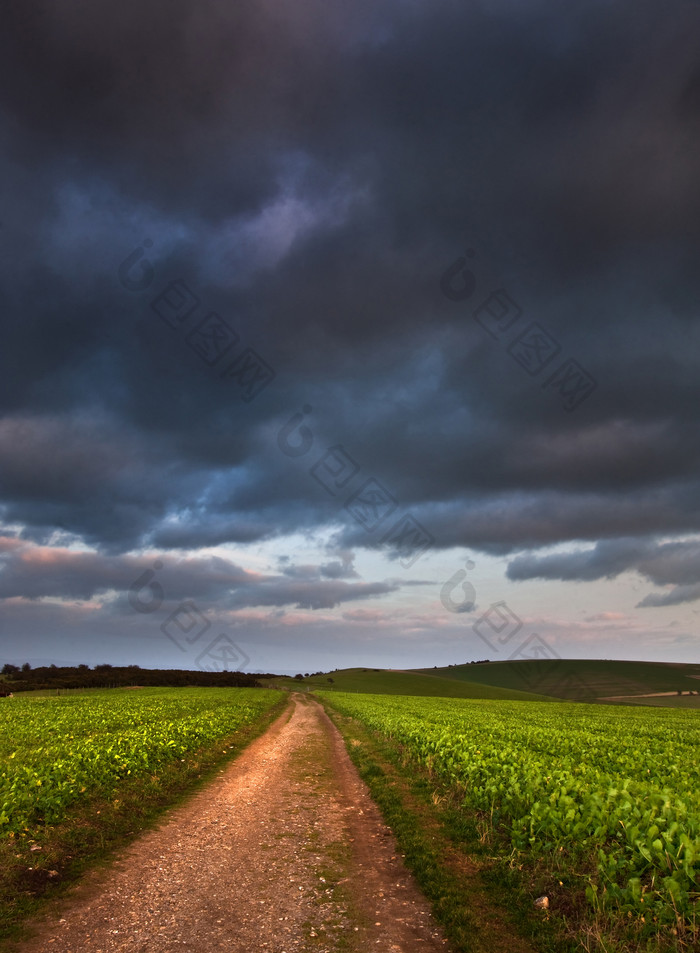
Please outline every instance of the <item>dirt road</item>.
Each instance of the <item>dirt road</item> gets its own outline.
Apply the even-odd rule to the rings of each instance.
[[[403,953],[449,949],[427,906],[396,851],[395,843],[347,755],[342,739],[317,702],[295,694],[288,710],[209,785],[168,816],[158,829],[148,832],[126,849],[114,864],[66,900],[59,917],[43,922],[34,938],[20,946],[22,953],[170,953],[175,951],[249,953],[321,953],[325,951]]]

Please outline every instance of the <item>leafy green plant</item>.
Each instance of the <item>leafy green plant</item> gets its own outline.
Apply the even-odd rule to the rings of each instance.
[[[616,911],[641,923],[696,925],[700,904],[700,718],[694,710],[655,710],[575,704],[366,695],[334,692],[324,696],[333,707],[396,742],[406,758],[453,786],[459,794],[464,810],[479,812],[508,837],[517,855],[550,859],[554,869],[565,861],[568,869],[588,878],[586,896],[595,910]]]
[[[61,821],[68,807],[83,797],[115,795],[121,779],[156,774],[159,767],[216,742],[248,724],[279,700],[277,691],[241,688],[199,688],[186,689],[145,689],[134,692],[95,691],[88,694],[47,697],[26,695],[16,696],[0,707],[0,835],[16,834],[44,823],[51,824]]]

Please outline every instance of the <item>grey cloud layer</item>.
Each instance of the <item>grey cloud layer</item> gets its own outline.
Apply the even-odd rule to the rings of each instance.
[[[628,539],[600,541],[592,548],[576,552],[552,554],[547,556],[525,555],[517,557],[509,563],[507,577],[515,581],[534,579],[577,581],[590,581],[613,578],[626,571],[636,571],[657,586],[673,587],[668,591],[648,594],[637,606],[646,608],[675,605],[700,599],[700,544],[697,540],[666,543]]]
[[[157,584],[170,600],[195,599],[230,609],[260,606],[292,606],[310,609],[331,609],[343,603],[397,592],[400,587],[396,581],[378,582],[348,582],[341,578],[344,566],[339,562],[318,566],[288,567],[285,574],[271,575],[249,572],[229,560],[214,556],[154,559],[130,556],[106,556],[93,552],[81,552],[58,547],[38,547],[14,537],[0,537],[0,598],[38,599],[56,597],[78,600],[121,598],[128,595],[139,600],[141,588],[145,594],[144,603],[148,604],[151,584]],[[350,568],[351,559],[344,573],[359,578]]]
[[[0,121],[9,146],[1,166],[8,193],[0,232],[7,246],[0,262],[0,308],[4,328],[0,398],[0,483],[5,519],[39,542],[61,529],[114,556],[144,545],[176,550],[258,540],[340,522],[347,546],[376,546],[381,533],[369,534],[308,473],[326,447],[341,443],[362,468],[360,480],[373,476],[444,545],[511,552],[556,542],[700,531],[697,434],[700,400],[698,304],[700,93],[700,12],[689,4],[532,3],[456,8],[452,4],[338,3],[147,3],[75,12],[71,3],[28,1],[9,10],[0,44]],[[479,297],[500,285],[600,382],[592,397],[571,415],[469,317]],[[179,277],[201,298],[199,316],[216,309],[278,372],[272,384],[248,405],[149,308],[149,300]],[[439,292],[440,274],[470,245],[479,291],[470,305],[449,302]],[[144,293],[129,291],[117,280],[117,265],[147,236],[156,278]],[[302,459],[285,457],[276,446],[280,427],[307,403],[314,444]],[[298,604],[330,604],[362,589],[326,574]],[[569,562],[570,578],[597,578],[595,564]]]

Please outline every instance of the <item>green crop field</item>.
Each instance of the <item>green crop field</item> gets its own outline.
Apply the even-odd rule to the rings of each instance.
[[[98,691],[60,696],[18,695],[0,701],[0,834],[14,834],[61,821],[70,805],[94,796],[111,797],[117,790],[122,779],[156,774],[163,766],[229,736],[255,720],[279,700],[279,692],[260,689],[230,688],[194,688],[172,689],[152,688],[133,691]]]
[[[671,929],[697,943],[697,917],[700,907],[700,718],[693,710],[614,707],[581,704],[427,698],[321,692],[325,700],[340,713],[355,718],[400,746],[406,758],[450,784],[464,810],[479,813],[508,841],[517,857],[548,863],[553,871],[566,871],[572,888],[584,892],[592,913],[636,923],[641,933]]]

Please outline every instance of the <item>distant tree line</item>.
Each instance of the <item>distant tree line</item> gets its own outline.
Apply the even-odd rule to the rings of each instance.
[[[258,679],[276,676],[236,672],[210,672],[198,670],[176,670],[144,669],[137,665],[116,666],[106,663],[91,667],[85,664],[63,667],[54,665],[32,668],[29,662],[19,666],[8,663],[3,666],[1,673],[4,678],[2,685],[5,691],[16,692],[43,689],[95,688],[140,686],[147,687],[159,686],[262,687]]]

